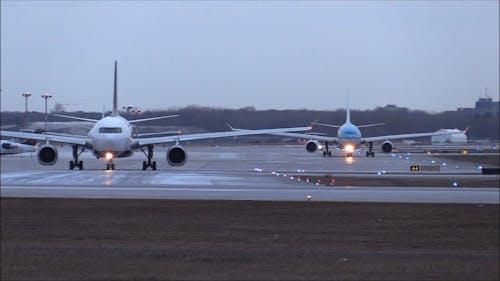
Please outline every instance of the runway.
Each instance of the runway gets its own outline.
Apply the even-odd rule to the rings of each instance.
[[[379,154],[374,158],[366,158],[361,153],[347,161],[340,151],[336,151],[336,157],[323,158],[317,154],[306,153],[302,146],[277,147],[273,146],[229,146],[225,147],[207,146],[186,146],[189,161],[183,167],[170,167],[166,162],[164,149],[155,150],[155,159],[158,163],[158,171],[141,171],[140,167],[144,157],[138,152],[132,158],[116,159],[116,171],[103,171],[105,165],[102,160],[93,158],[90,154],[82,154],[85,170],[69,171],[67,166],[71,154],[68,148],[61,148],[58,162],[52,166],[39,166],[35,155],[26,154],[1,156],[1,197],[101,198],[182,199],[223,200],[316,201],[371,202],[450,203],[499,204],[499,186],[490,182],[498,182],[498,176],[483,176],[478,168],[482,163],[464,163],[436,158],[422,153]],[[357,179],[354,186],[327,185],[301,180],[296,176],[313,174],[348,175]],[[410,181],[415,178],[449,179],[450,185],[437,187],[404,185],[404,181]],[[394,178],[397,184],[389,186],[370,186],[373,177]],[[423,165],[439,167],[438,172],[418,173],[410,172],[411,165]],[[459,181],[466,180],[490,183],[486,186],[461,187]]]

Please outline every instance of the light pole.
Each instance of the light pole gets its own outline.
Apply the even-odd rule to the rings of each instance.
[[[31,93],[27,92],[25,93],[24,93],[21,95],[25,97],[25,128],[27,128],[28,120],[28,111],[27,109],[28,97],[32,96],[31,95]]]
[[[47,117],[48,119],[47,112],[47,103],[48,99],[52,97],[52,95],[48,93],[45,93],[40,96],[45,99],[45,129],[47,132]]]

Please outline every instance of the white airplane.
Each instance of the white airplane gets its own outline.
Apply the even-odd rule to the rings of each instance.
[[[37,146],[33,145],[19,142],[16,141],[0,140],[0,154],[16,154],[28,152],[35,152]]]
[[[18,154],[28,152],[35,152],[37,148],[37,143],[35,139],[17,139],[15,140],[0,140],[0,154]],[[24,132],[37,133],[39,134],[43,132],[42,130],[38,130],[38,129],[33,131],[25,129],[20,131]]]
[[[119,115],[117,104],[117,62],[115,61],[113,102],[113,111],[111,115],[98,120],[61,115],[57,115],[96,123],[86,136],[81,136],[54,134],[38,134],[8,131],[0,131],[1,137],[9,137],[34,139],[45,142],[38,151],[38,160],[41,165],[54,165],[58,158],[57,150],[50,142],[57,143],[70,144],[72,148],[73,160],[68,163],[71,170],[76,167],[83,170],[83,162],[78,159],[83,150],[90,150],[96,158],[105,158],[107,170],[114,170],[115,166],[113,160],[117,158],[129,157],[136,151],[141,151],[147,156],[147,161],[143,161],[142,170],[149,168],[156,171],[156,161],[152,161],[154,145],[169,143],[176,143],[166,152],[166,161],[173,166],[181,166],[187,161],[187,153],[180,144],[181,141],[206,139],[238,136],[300,131],[306,131],[312,129],[308,127],[250,130],[192,134],[142,138],[134,138],[133,133],[132,123],[171,117],[167,116],[148,118],[128,121]]]
[[[311,153],[315,152],[319,149],[323,151],[323,156],[331,156],[331,152],[328,148],[332,145],[342,148],[346,153],[346,157],[352,157],[356,148],[363,144],[367,144],[369,148],[366,154],[367,157],[371,156],[374,157],[373,144],[375,142],[383,141],[381,148],[384,152],[388,153],[392,151],[393,145],[389,140],[414,138],[432,136],[455,134],[448,132],[416,133],[368,137],[363,137],[359,128],[374,126],[385,125],[383,123],[363,125],[357,126],[351,123],[350,118],[350,110],[348,105],[346,115],[346,122],[342,125],[335,125],[312,122],[318,125],[338,128],[337,137],[325,136],[312,134],[290,133],[273,133],[273,135],[285,136],[293,138],[308,139],[305,145],[306,150]],[[234,131],[240,130],[228,126]],[[456,133],[464,133],[462,130]]]

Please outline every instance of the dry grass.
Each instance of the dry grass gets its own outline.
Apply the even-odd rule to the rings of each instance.
[[[419,280],[424,279],[499,280],[499,205],[343,203],[295,202],[208,201],[136,200],[32,199],[11,199],[1,198],[1,280],[119,280],[125,279],[144,280],[168,279],[185,280],[313,280],[352,279]]]

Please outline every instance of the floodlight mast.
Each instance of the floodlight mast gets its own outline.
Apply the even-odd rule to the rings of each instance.
[[[28,111],[27,107],[28,101],[28,97],[32,96],[31,95],[31,92],[30,94],[27,90],[27,92],[22,94],[23,97],[25,97],[25,121],[24,119],[25,128],[27,127],[28,123]]]
[[[48,118],[47,105],[48,99],[52,97],[52,95],[46,92],[47,93],[42,94],[41,97],[45,99],[45,129],[47,132],[47,122]]]

